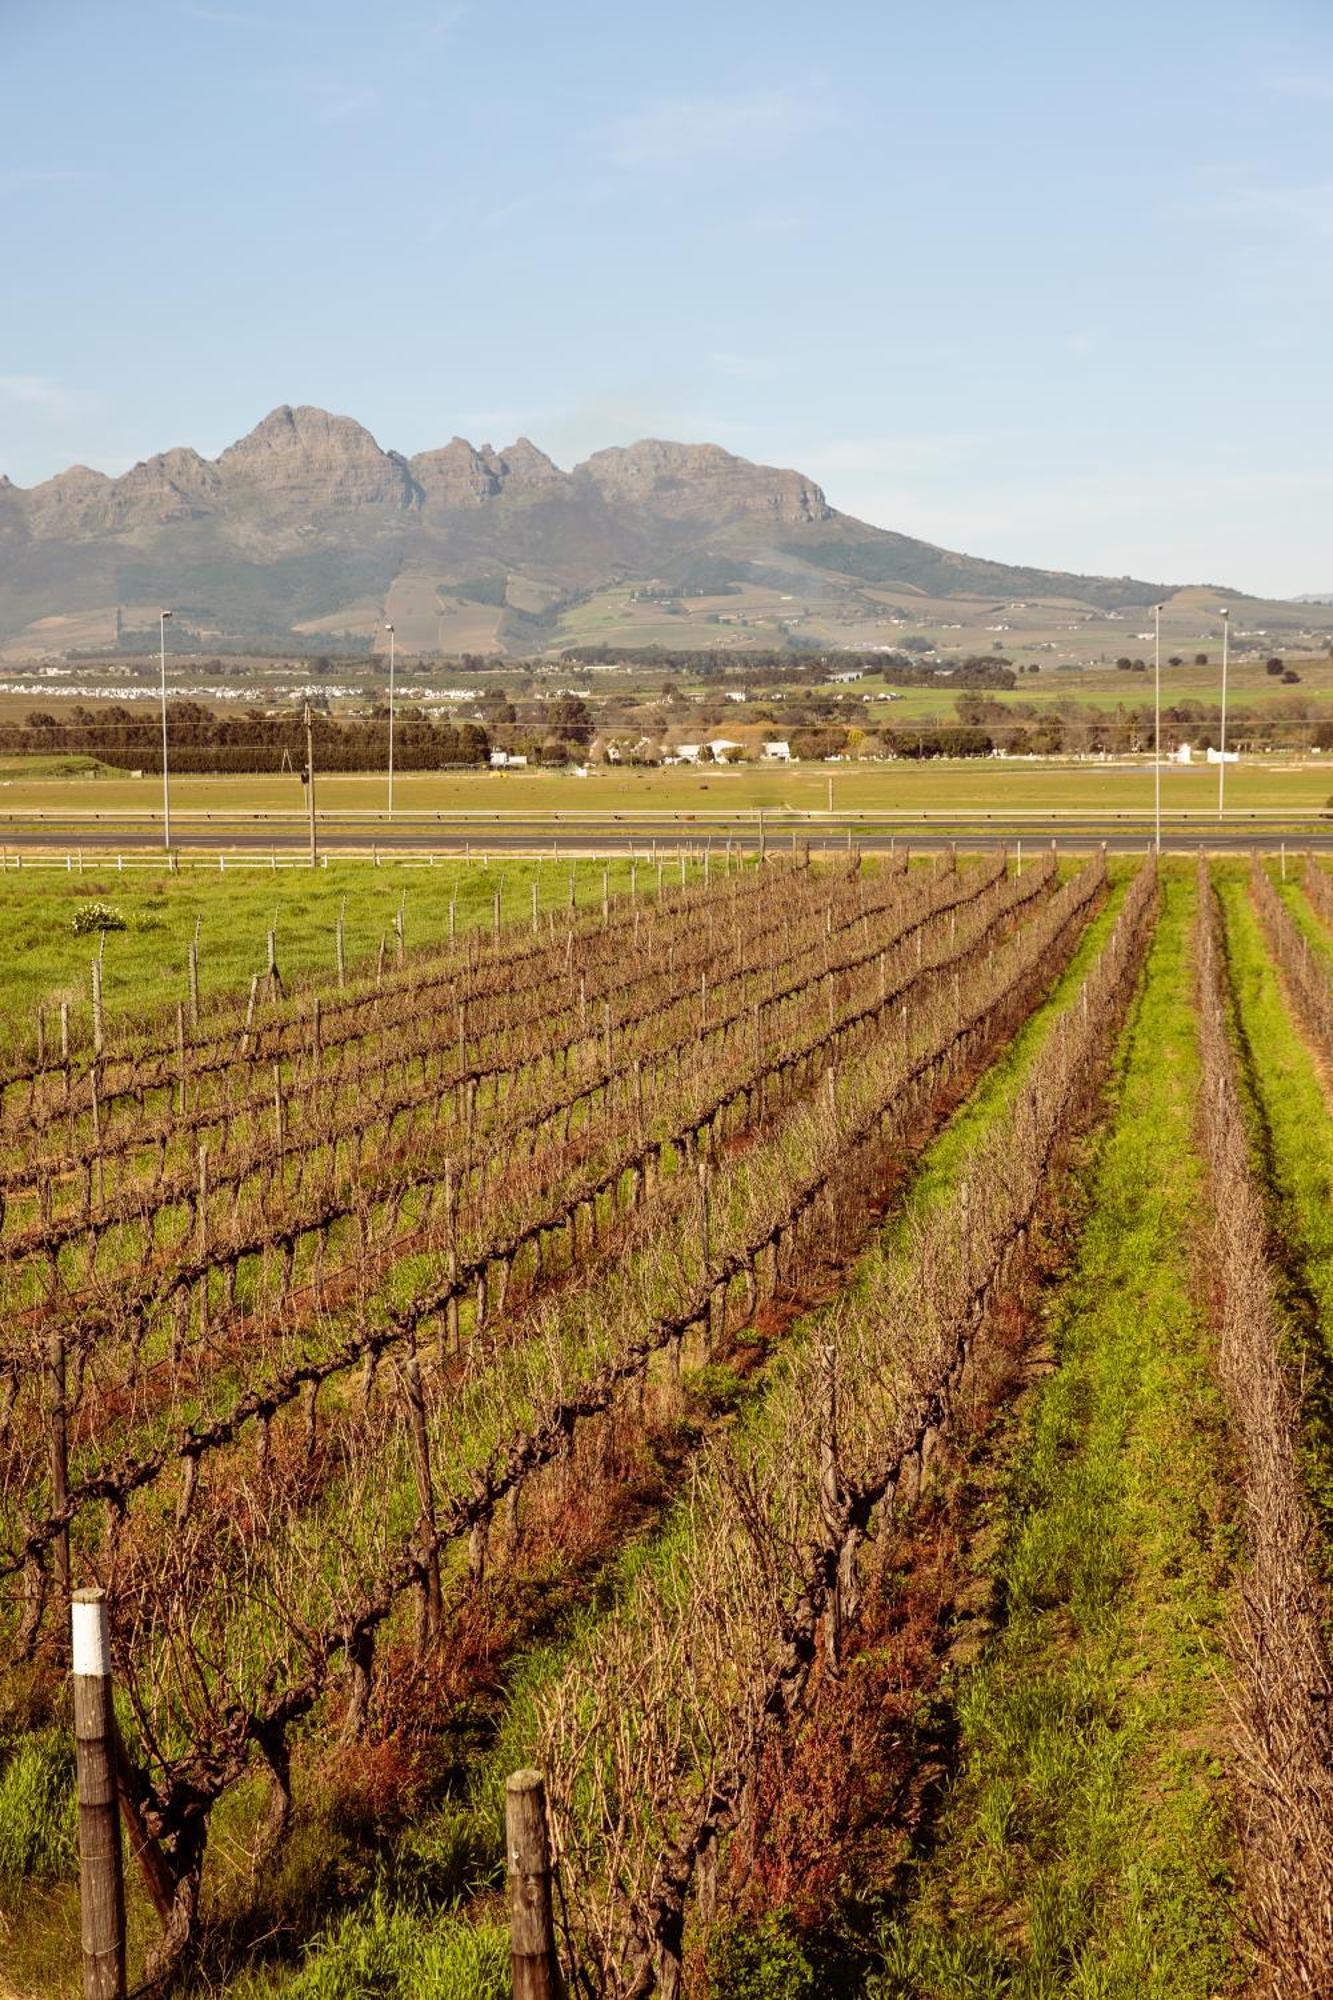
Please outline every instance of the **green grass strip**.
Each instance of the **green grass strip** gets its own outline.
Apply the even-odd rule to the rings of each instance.
[[[885,1962],[866,1990],[878,2000],[980,1995],[1186,2000],[1243,1989],[1232,1881],[1233,1852],[1219,1762],[1223,1621],[1238,1541],[1222,1402],[1210,1376],[1203,1304],[1191,1254],[1204,1193],[1192,1132],[1200,1075],[1193,1023],[1189,937],[1196,892],[1177,874],[1166,880],[1163,915],[1120,1055],[1113,1122],[1093,1165],[1092,1200],[1075,1267],[1054,1296],[1050,1327],[1057,1367],[1020,1417],[1007,1461],[993,1583],[998,1636],[955,1689],[962,1763],[932,1850],[918,1855],[907,1908],[884,1933]]]

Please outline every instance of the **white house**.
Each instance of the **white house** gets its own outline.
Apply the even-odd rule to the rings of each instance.
[[[1239,753],[1235,751],[1222,751],[1210,745],[1206,752],[1206,762],[1211,765],[1238,763],[1239,759]]]
[[[674,761],[695,764],[699,761],[702,745],[697,743],[687,744],[683,743],[676,746],[674,754]]]
[[[1183,765],[1189,765],[1192,760],[1192,746],[1187,742],[1183,742],[1171,753],[1170,761]]]
[[[720,738],[710,741],[708,747],[715,762],[724,763],[732,761],[744,751],[744,745],[729,739]]]
[[[763,755],[765,759],[773,761],[791,761],[791,754],[789,742],[783,740],[767,741],[763,747]]]

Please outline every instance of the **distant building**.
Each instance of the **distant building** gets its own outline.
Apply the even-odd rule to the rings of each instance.
[[[1238,751],[1229,750],[1224,752],[1210,745],[1206,752],[1206,760],[1209,765],[1230,764],[1236,763],[1240,760]]]
[[[784,740],[767,741],[763,747],[763,755],[766,760],[787,762],[792,761],[790,746],[788,741]]]

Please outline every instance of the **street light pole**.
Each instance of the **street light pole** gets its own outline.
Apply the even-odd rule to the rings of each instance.
[[[395,688],[395,625],[390,622],[385,624],[390,640],[389,692],[388,696],[389,714],[388,743],[388,817],[392,820],[394,808],[394,710]]]
[[[1229,655],[1229,628],[1230,612],[1228,608],[1223,608],[1220,613],[1223,623],[1223,641],[1222,664],[1220,739],[1219,758],[1219,792],[1218,813],[1219,821],[1223,819],[1226,758],[1226,709]]]
[[[164,848],[169,854],[171,845],[168,752],[167,703],[165,657],[165,624],[172,616],[171,610],[163,609],[160,613],[160,680],[163,789]]]
[[[312,869],[316,868],[318,859],[315,799],[315,774],[313,754],[313,722],[311,706],[308,700],[304,704],[303,718],[306,742],[306,772],[309,840],[309,864]]]
[[[1159,857],[1161,852],[1161,742],[1160,725],[1161,615],[1162,605],[1154,606],[1155,630],[1155,848]]]

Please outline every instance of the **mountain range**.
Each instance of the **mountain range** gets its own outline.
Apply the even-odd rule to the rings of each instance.
[[[173,607],[178,645],[298,648],[377,645],[389,619],[404,649],[421,652],[533,652],[579,639],[667,630],[685,644],[811,638],[866,644],[935,608],[966,600],[1031,601],[1111,612],[1153,604],[1166,587],[1134,579],[1081,576],[979,560],[864,523],[831,507],[819,485],[799,472],[754,464],[714,446],[649,440],[599,451],[567,472],[525,437],[499,451],[460,439],[409,457],[383,448],[359,422],[312,407],[281,406],[214,460],[177,446],[114,478],[79,465],[26,490],[0,478],[0,643],[8,657],[144,641],[162,604]]]

